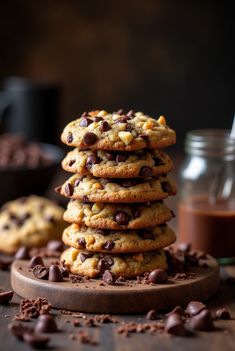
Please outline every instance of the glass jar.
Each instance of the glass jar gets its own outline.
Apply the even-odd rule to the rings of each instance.
[[[221,263],[229,263],[235,260],[235,140],[230,137],[229,131],[225,130],[206,129],[192,131],[187,134],[185,144],[185,149],[187,156],[180,172],[180,186],[179,188],[180,196],[178,212],[178,223],[179,241],[184,242],[190,242],[193,249],[201,250],[210,254],[219,259]]]

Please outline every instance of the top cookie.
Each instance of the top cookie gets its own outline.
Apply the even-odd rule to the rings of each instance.
[[[65,128],[61,136],[61,141],[68,145],[84,148],[107,150],[117,150],[128,151],[139,150],[147,147],[151,149],[162,148],[166,147],[175,143],[176,139],[175,131],[171,129],[166,125],[166,119],[161,115],[157,120],[140,112],[136,112],[130,111],[126,114],[121,110],[116,113],[109,113],[103,110],[101,111],[92,111],[88,113],[84,113],[81,117],[69,123]]]

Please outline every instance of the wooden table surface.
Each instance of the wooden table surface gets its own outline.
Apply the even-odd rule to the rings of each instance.
[[[117,333],[118,324],[104,324],[100,327],[80,328],[75,328],[72,323],[65,322],[72,319],[72,317],[58,314],[58,311],[53,310],[54,314],[58,315],[56,318],[62,332],[51,334],[50,349],[57,350],[67,350],[71,351],[88,350],[120,351],[157,350],[161,351],[165,350],[210,351],[220,351],[221,350],[226,351],[235,350],[235,285],[230,285],[226,283],[226,279],[229,275],[235,277],[235,266],[221,267],[221,286],[219,292],[206,304],[215,311],[219,306],[226,306],[229,310],[233,319],[228,321],[217,321],[216,324],[218,330],[210,332],[201,332],[189,337],[182,337],[170,336],[164,333],[152,335],[146,333],[140,334],[131,334],[128,338]],[[0,305],[0,351],[19,351],[28,350],[31,348],[24,343],[17,340],[8,330],[7,326],[19,309],[19,297],[15,295],[13,299],[9,305],[5,306]],[[69,331],[78,331],[79,329],[86,330],[98,342],[98,346],[93,346],[82,344],[77,340],[71,340],[69,337]],[[5,290],[10,288],[10,273],[5,271],[0,271],[0,288]],[[127,316],[115,316],[119,321],[130,322],[128,321],[142,322],[146,321],[143,315],[134,316],[129,315]],[[24,322],[29,325],[35,322]]]

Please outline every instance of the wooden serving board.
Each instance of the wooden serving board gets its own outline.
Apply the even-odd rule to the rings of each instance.
[[[28,268],[28,261],[21,260],[13,262],[11,270],[11,284],[14,291],[22,297],[27,298],[45,297],[51,303],[54,308],[91,313],[105,313],[120,314],[143,313],[151,309],[162,310],[169,310],[177,305],[185,305],[192,300],[206,300],[216,293],[219,286],[219,268],[215,259],[209,257],[206,261],[208,268],[196,267],[192,270],[196,275],[195,279],[179,280],[169,280],[168,284],[156,285],[145,285],[130,281],[132,286],[127,286],[123,284],[110,286],[111,285],[100,285],[101,280],[92,280],[88,282],[74,284],[67,279],[63,282],[57,283],[37,279]],[[50,265],[50,260],[45,261],[46,264]]]

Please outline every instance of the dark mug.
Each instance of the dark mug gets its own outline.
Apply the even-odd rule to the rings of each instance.
[[[0,94],[0,126],[1,132],[17,133],[22,135],[31,140],[34,139],[49,143],[57,143],[58,137],[56,133],[58,120],[59,87],[48,83],[44,83],[20,77],[9,77],[4,81],[3,90]]]

